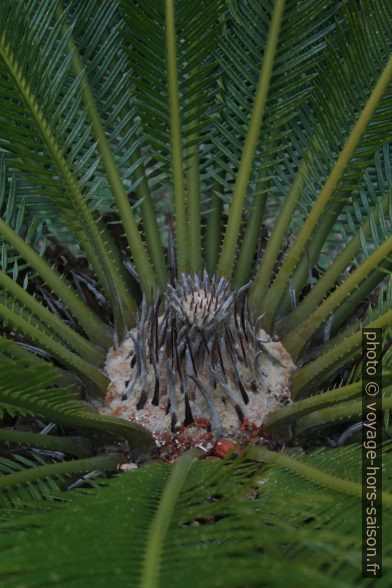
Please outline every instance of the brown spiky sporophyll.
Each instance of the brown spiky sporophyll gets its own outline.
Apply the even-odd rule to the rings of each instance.
[[[384,464],[390,464],[389,411],[392,405],[390,379],[392,212],[391,195],[392,3],[373,0],[55,0],[2,0],[0,14],[0,431],[0,510],[6,531],[0,539],[0,582],[2,586],[84,585],[157,587],[308,585],[361,586],[360,496],[361,364],[361,327],[383,328],[384,396]],[[392,558],[390,479],[384,478],[384,558]],[[386,572],[378,586],[391,585]]]
[[[137,422],[152,431],[162,456],[172,458],[191,446],[198,446],[207,451],[213,447],[213,441],[225,437],[243,442],[250,438],[255,438],[267,414],[290,402],[290,377],[295,367],[281,343],[273,341],[260,327],[262,316],[255,320],[251,313],[245,297],[246,286],[232,292],[228,281],[223,277],[218,281],[204,272],[203,276],[185,276],[173,286],[169,285],[163,301],[160,296],[149,307],[144,297],[137,324],[120,346],[111,349],[106,361],[106,369],[110,382],[103,412]]]

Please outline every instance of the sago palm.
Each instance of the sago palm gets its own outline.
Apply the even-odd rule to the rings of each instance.
[[[390,362],[392,217],[390,148],[392,3],[367,0],[66,0],[2,0],[0,4],[0,319],[0,397],[2,413],[0,578],[2,586],[245,586],[362,585],[361,564],[360,445],[356,444],[362,413],[360,371],[362,326],[382,327],[384,352],[385,467],[392,463],[387,420],[391,405]],[[384,568],[391,564],[391,480],[387,469],[384,475]],[[390,586],[390,574],[385,573],[377,586]]]

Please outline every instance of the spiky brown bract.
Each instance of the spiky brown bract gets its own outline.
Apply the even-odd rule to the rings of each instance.
[[[0,309],[1,493],[0,584],[9,588],[50,586],[176,587],[233,586],[367,586],[374,583],[361,577],[360,446],[355,445],[361,421],[361,326],[383,328],[384,393],[379,424],[388,433],[388,412],[392,407],[390,377],[391,271],[391,73],[392,5],[390,1],[352,0],[4,0],[0,1]],[[246,371],[261,350],[244,336],[257,330],[254,321],[261,314],[264,346],[259,365],[279,346],[287,348],[298,367],[292,376],[292,403],[269,414],[256,432],[259,447],[222,439],[200,460],[200,447],[184,453],[171,464],[149,463],[154,437],[136,422],[99,413],[109,384],[105,356],[136,351],[134,367],[124,353],[125,377],[136,382],[129,396],[138,404],[146,380],[146,401],[132,419],[158,409],[157,423],[174,436],[163,388],[173,376],[179,429],[187,436],[203,399],[202,423],[220,432],[211,402],[227,401],[221,420],[232,414],[235,431],[248,426],[235,406],[248,411],[252,398],[273,398],[253,367],[257,391],[253,391]],[[373,581],[378,588],[390,588],[391,541],[390,443],[384,443],[384,577]],[[228,284],[218,316],[211,312],[215,297],[195,287],[195,277],[207,267],[209,289],[214,275]],[[250,281],[242,323],[242,298],[233,312],[237,291]],[[114,476],[99,488],[97,478],[117,472],[130,474]],[[206,347],[197,345],[206,325],[210,328]],[[192,293],[181,292],[183,272]],[[178,407],[188,397],[188,412]],[[53,256],[52,239],[61,245]],[[166,316],[178,331],[161,321]],[[154,300],[162,292],[160,310]]]
[[[182,276],[149,306],[144,298],[136,325],[122,345],[110,351],[106,362],[106,371],[110,380],[104,412],[118,415],[144,425],[153,432],[160,445],[170,442],[177,443],[178,452],[190,445],[204,445],[209,448],[214,439],[227,436],[236,440],[245,437],[242,430],[246,422],[257,428],[261,426],[267,414],[290,401],[290,377],[295,368],[288,354],[279,342],[275,342],[261,329],[262,317],[254,318],[247,304],[246,295],[247,285],[233,292],[225,277],[218,280],[204,272],[203,276]],[[187,430],[181,447],[179,435],[184,436],[184,426]]]

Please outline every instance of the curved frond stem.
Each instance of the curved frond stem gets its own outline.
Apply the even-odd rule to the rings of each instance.
[[[379,264],[391,254],[392,250],[392,236],[380,246],[366,259],[362,262],[358,268],[350,274],[348,278],[327,298],[324,301],[313,313],[307,314],[307,318],[295,329],[284,338],[283,343],[292,355],[294,361],[298,358],[302,350],[319,326],[347,297],[373,270]]]
[[[318,259],[321,251],[325,242],[331,233],[331,231],[339,216],[344,206],[345,202],[343,198],[339,198],[337,201],[333,202],[328,210],[328,214],[322,220],[315,231],[311,239],[302,255],[297,267],[290,281],[290,287],[296,294],[297,299],[306,284],[309,276],[310,268],[314,266]],[[290,312],[292,308],[292,302],[290,293],[286,288],[278,309],[279,316],[284,316]]]
[[[35,342],[68,366],[77,370],[80,375],[85,377],[94,383],[104,395],[108,385],[108,381],[103,372],[65,347],[58,341],[52,338],[37,327],[28,322],[16,313],[3,304],[0,304],[0,315],[5,322],[9,323],[29,339]]]
[[[135,456],[148,455],[155,447],[154,439],[149,431],[140,425],[123,419],[104,415],[93,411],[90,405],[84,404],[70,388],[57,388],[50,387],[58,383],[56,369],[46,361],[44,366],[25,367],[24,362],[2,362],[0,376],[0,401],[20,409],[37,414],[46,419],[68,427],[100,431],[127,439],[131,451]]]
[[[267,199],[267,193],[255,196],[249,214],[249,219],[236,264],[236,268],[233,279],[233,287],[238,289],[250,280],[254,258],[260,233],[261,226]],[[262,184],[257,184],[255,190],[257,192],[262,189]]]
[[[125,275],[119,265],[122,261],[113,248],[114,244],[106,228],[97,223],[98,232],[102,246],[98,251],[93,246],[90,239],[83,234],[78,233],[79,242],[86,255],[89,260],[96,258],[97,262],[95,266],[92,264],[99,283],[102,287],[110,302],[114,320],[115,334],[115,341],[122,341],[129,329],[134,326],[136,313],[137,310],[135,301],[125,284]],[[108,269],[108,264],[118,272],[118,282],[113,281],[112,276]],[[114,265],[109,257],[116,260]]]
[[[299,199],[309,165],[305,157],[302,161],[287,195],[271,234],[268,239],[266,247],[259,265],[251,288],[249,292],[249,299],[250,303],[253,307],[257,308],[257,312],[261,314],[265,309],[263,302],[268,291],[276,262],[280,254],[284,237]]]
[[[70,312],[79,322],[91,340],[96,341],[104,348],[109,348],[112,344],[112,336],[110,328],[104,324],[76,294],[71,288],[64,277],[62,277],[30,246],[0,217],[0,234],[21,256],[37,273],[41,278],[62,301]]]
[[[4,475],[0,477],[0,489],[5,490],[26,483],[32,482],[39,479],[97,470],[110,471],[116,471],[117,467],[126,460],[123,454],[116,453],[114,454],[104,455],[83,459],[59,462],[27,469],[19,472]]]
[[[204,254],[207,270],[210,276],[214,275],[218,261],[219,255],[223,205],[222,199],[219,195],[220,183],[215,180],[211,189],[211,193],[210,210],[207,215],[206,233],[205,242],[205,252]]]
[[[362,330],[358,331],[341,342],[334,346],[324,353],[322,347],[318,358],[302,367],[293,374],[293,398],[297,397],[310,382],[317,378],[320,384],[322,380],[320,377],[324,370],[333,365],[337,365],[338,361],[348,354],[354,359],[354,353],[361,347]],[[365,326],[371,328],[383,328],[392,323],[392,311],[386,312],[377,319]],[[330,347],[330,343],[327,345]]]
[[[178,459],[173,467],[171,474],[163,492],[150,528],[149,539],[145,550],[143,570],[140,584],[141,588],[158,588],[159,584],[159,574],[164,542],[165,542],[176,502],[187,477],[192,464],[199,454],[199,450],[190,450]]]
[[[24,366],[30,368],[38,367],[45,370],[48,366],[48,362],[23,347],[17,343],[0,336],[0,360],[5,358],[17,361]],[[79,384],[79,380],[76,374],[68,370],[62,369],[52,364],[51,367],[56,375],[55,379],[55,383],[60,386],[74,386]]]
[[[314,338],[314,342],[316,349],[316,355],[312,355],[312,359],[318,355],[317,344],[322,345],[323,354],[327,352],[335,346],[357,332],[363,325],[363,321],[359,320],[355,320],[350,322],[337,332],[339,333],[333,336],[329,330],[330,325],[328,321],[319,327],[318,333],[315,334]]]
[[[179,98],[179,91],[177,67],[176,44],[175,16],[174,9],[174,0],[165,0],[166,28],[167,65],[168,69],[168,87],[170,114],[170,127],[173,179],[175,222],[176,245],[177,253],[177,267],[180,274],[189,271],[189,262],[187,238],[187,228],[186,201],[184,181],[184,167],[182,153],[181,126]]]
[[[61,339],[82,357],[94,365],[99,365],[103,364],[104,358],[104,354],[93,344],[68,326],[64,321],[57,317],[40,303],[24,289],[15,282],[5,273],[0,271],[0,287],[7,291],[27,309],[31,312],[53,332],[53,334]]]
[[[331,334],[336,333],[340,326],[352,315],[355,310],[385,278],[392,271],[392,262],[387,260],[373,270],[373,271],[351,294],[334,313],[331,328]]]
[[[148,247],[149,252],[154,268],[158,284],[161,291],[165,290],[167,285],[168,279],[165,257],[163,252],[159,229],[155,212],[153,206],[150,188],[144,167],[141,162],[134,172],[134,177],[138,183],[135,189],[137,197],[142,200],[141,205],[141,210],[145,237]],[[142,157],[138,149],[130,155],[130,165],[134,165]]]
[[[320,426],[327,425],[331,423],[335,423],[341,421],[348,421],[362,416],[363,410],[362,400],[353,400],[336,406],[327,407],[316,411],[299,419],[295,426],[295,434],[297,436],[312,428],[317,427],[318,432]],[[392,409],[392,399],[390,396],[392,392],[392,387],[389,386],[383,391],[387,397],[382,397],[382,410],[385,411]]]
[[[78,51],[73,38],[69,36],[68,45],[69,49],[72,54],[72,66],[76,76],[81,76],[81,85],[83,92],[83,100],[89,115],[93,132],[106,174],[118,207],[119,212],[127,239],[138,273],[143,290],[148,298],[156,288],[156,281],[152,271],[150,261],[145,250],[130,203],[122,182],[120,174],[107,138],[91,87],[86,74]],[[62,17],[63,11],[59,1],[57,10],[58,16]],[[148,218],[154,218],[154,214],[151,208],[148,212]],[[152,230],[157,229],[156,224],[149,222]],[[64,24],[64,34],[68,33],[67,28]]]
[[[224,237],[218,268],[218,276],[224,276],[230,280],[232,275],[237,243],[245,199],[264,115],[279,35],[284,10],[285,0],[275,0],[271,21],[254,102],[240,162],[237,176],[233,192],[228,221]]]
[[[198,142],[188,147],[187,152],[186,164],[187,192],[189,223],[189,245],[190,249],[189,260],[189,269],[191,273],[195,272],[200,273],[202,269],[201,242],[200,202],[200,163],[199,144]],[[193,143],[198,139],[197,135],[193,134],[190,129],[189,141]],[[196,127],[197,119],[193,119],[191,125]]]
[[[354,383],[321,393],[298,401],[273,412],[268,415],[263,423],[263,427],[268,430],[280,425],[286,421],[297,417],[309,412],[318,411],[322,407],[339,403],[360,395],[362,387],[361,381]]]
[[[79,457],[88,457],[93,451],[91,441],[86,437],[47,435],[5,428],[0,428],[0,441],[20,445],[25,445],[37,448],[47,449],[61,452]]]
[[[298,263],[316,225],[324,211],[353,154],[377,107],[392,77],[392,57],[390,57],[356,122],[356,123],[319,195],[287,255],[268,293],[264,307],[266,311],[265,322],[266,331],[270,330],[275,314],[288,282]]]
[[[358,497],[359,500],[362,495],[362,485],[357,483],[330,475],[305,463],[299,458],[290,457],[282,453],[273,452],[263,448],[249,447],[244,451],[244,457],[252,460],[275,464],[295,473],[304,478],[310,481],[333,490]],[[383,503],[392,507],[392,495],[383,491]]]
[[[366,239],[371,235],[371,222],[369,216],[347,245],[320,278],[297,308],[285,319],[284,324],[285,333],[289,333],[301,323],[316,307],[321,301],[336,281],[342,274],[349,265],[361,248],[361,232]],[[376,224],[378,217],[377,212],[380,206],[385,215],[388,210],[390,198],[388,190],[384,196],[380,204],[376,205],[373,210],[373,214]]]
[[[23,361],[23,364],[27,366],[36,366],[38,365],[45,366],[49,365],[44,360],[23,348],[16,342],[6,338],[7,337],[0,336],[0,359],[5,356],[5,357]],[[54,370],[59,369],[52,366]]]
[[[89,260],[99,276],[103,270],[106,275],[106,279],[103,286],[108,288],[107,294],[112,303],[114,313],[117,319],[117,328],[120,333],[125,332],[134,312],[129,293],[126,291],[119,272],[110,257],[101,234],[99,226],[95,221],[79,185],[68,164],[53,132],[29,85],[4,36],[0,40],[0,54],[17,86],[23,100],[32,115],[51,156],[60,176],[63,180],[70,196],[83,220],[86,238],[82,240],[82,245],[89,241],[89,248],[85,250]]]

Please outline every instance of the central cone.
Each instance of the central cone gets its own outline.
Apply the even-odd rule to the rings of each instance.
[[[131,330],[121,346],[110,350],[106,362],[106,371],[110,380],[105,406],[101,409],[102,413],[118,416],[141,424],[152,432],[162,452],[174,457],[189,446],[196,445],[209,449],[215,440],[225,438],[240,442],[256,435],[267,414],[290,402],[290,376],[296,367],[281,343],[272,341],[260,326],[261,316],[256,321],[247,305],[246,294],[247,287],[232,291],[226,279],[210,279],[205,272],[203,276],[185,276],[149,306],[143,301],[136,327]]]

